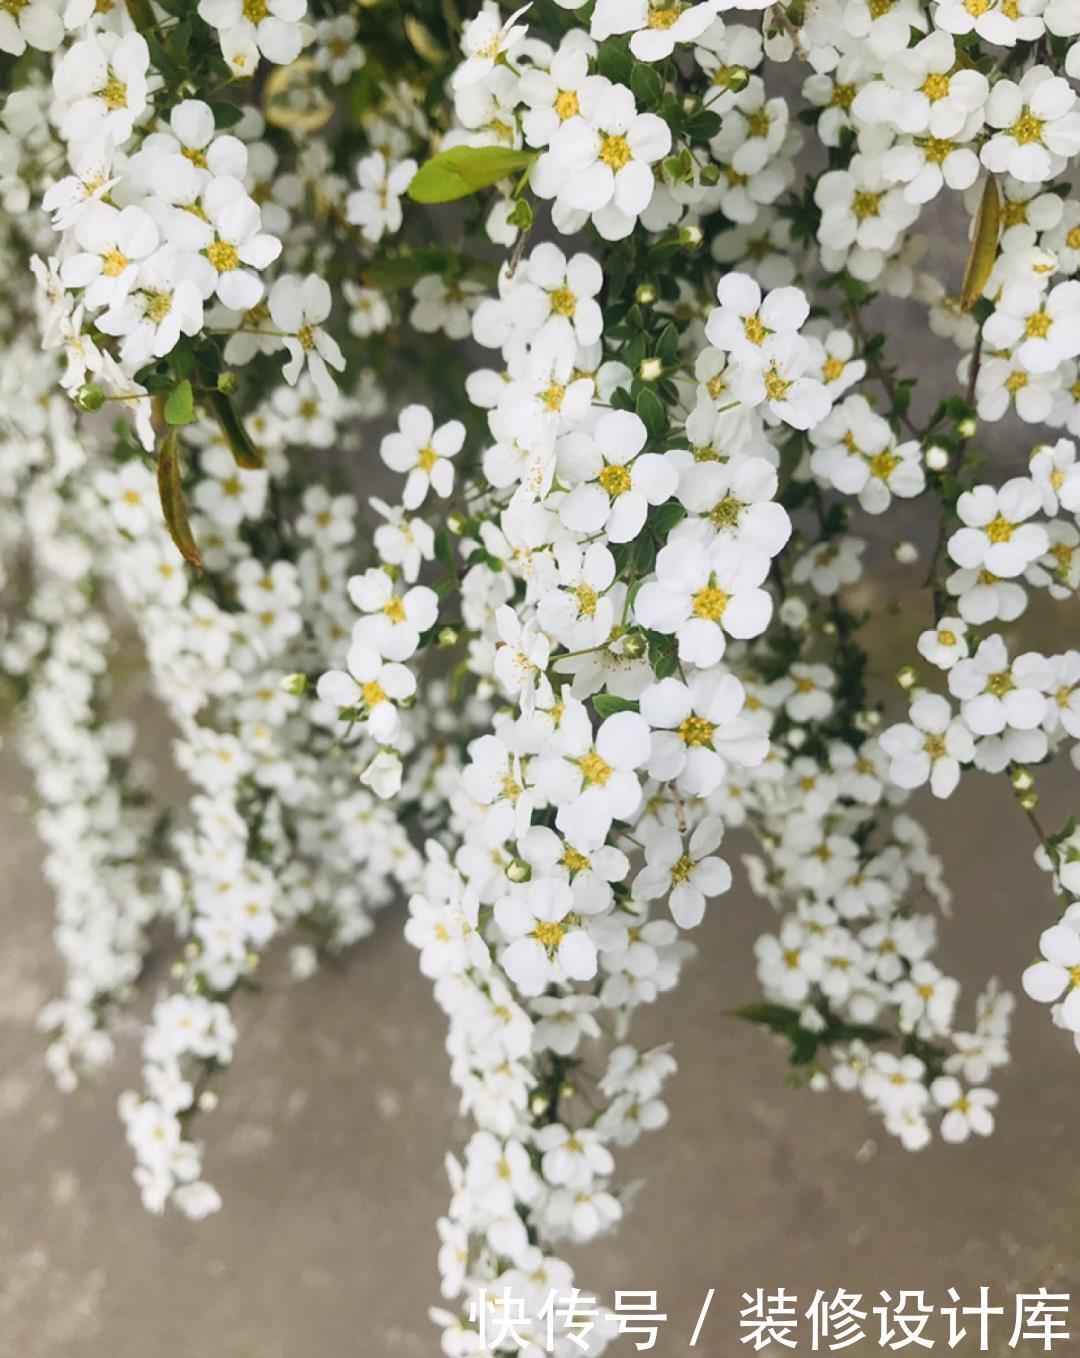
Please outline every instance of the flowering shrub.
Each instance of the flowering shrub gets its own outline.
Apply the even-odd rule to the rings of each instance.
[[[298,978],[372,931],[375,913],[407,897],[406,933],[448,1019],[451,1073],[472,1128],[439,1229],[444,1353],[477,1353],[485,1320],[476,1292],[525,1294],[534,1338],[555,1325],[557,1353],[583,1347],[572,1316],[544,1315],[542,1298],[574,1281],[557,1250],[594,1239],[622,1217],[616,1153],[665,1123],[672,1052],[634,1046],[633,1013],[676,985],[705,912],[731,887],[734,837],[744,878],[774,912],[754,950],[762,997],[734,1012],[784,1042],[799,1082],[855,1093],[908,1149],[990,1133],[1013,999],[993,981],[972,1005],[936,961],[935,909],[951,899],[925,829],[904,807],[913,788],[947,799],[973,771],[1008,775],[1059,904],[1021,985],[1080,1040],[1080,831],[1041,825],[1034,770],[1080,739],[1080,663],[1059,613],[1080,584],[1080,218],[1068,172],[1080,148],[1080,12],[1074,0],[588,1],[461,15],[454,1],[19,0],[0,6],[4,365],[0,369],[0,521],[9,609],[0,655],[19,745],[35,777],[66,986],[41,1016],[51,1068],[64,1089],[106,1065],[164,925],[181,947],[142,1033],[143,1086],[120,1103],[143,1202],[200,1217],[220,1206],[203,1168],[202,1121],[216,1103],[263,950],[284,935]],[[185,796],[159,794],[114,695],[135,653],[168,717]],[[868,570],[926,624],[891,693],[870,685]],[[861,534],[914,500],[926,552],[901,539],[885,573]],[[905,375],[926,324],[956,387],[934,404]],[[971,236],[962,278],[914,228],[933,211]],[[979,434],[1001,420],[1018,455],[984,482]],[[911,334],[876,329],[879,297],[922,308]],[[601,1352],[615,1319],[600,1310],[587,1343]]]

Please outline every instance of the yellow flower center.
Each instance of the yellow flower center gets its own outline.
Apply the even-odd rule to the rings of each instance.
[[[766,108],[758,108],[748,120],[747,131],[748,138],[763,138],[768,135],[771,120]]]
[[[381,685],[375,680],[362,685],[361,693],[364,704],[371,709],[388,698]]]
[[[678,729],[678,733],[685,745],[693,747],[710,745],[715,729],[715,724],[697,715],[691,715],[682,722]]]
[[[209,261],[218,273],[223,273],[235,270],[238,266],[239,260],[238,252],[235,246],[226,241],[216,239],[204,252]]]
[[[837,380],[843,375],[846,365],[845,361],[830,355],[826,360],[823,366],[823,376],[826,383],[831,383]]]
[[[419,451],[417,457],[417,467],[424,472],[430,472],[434,467],[438,460],[438,455],[431,445],[425,445]]]
[[[830,106],[839,108],[846,111],[851,107],[857,92],[856,84],[836,84],[834,88],[830,100]]]
[[[208,168],[208,164],[204,153],[201,149],[189,147],[181,147],[181,154],[198,168],[203,169]]]
[[[1028,316],[1025,326],[1025,333],[1027,338],[1046,338],[1051,328],[1053,322],[1051,317],[1044,309],[1040,310]]]
[[[153,324],[160,324],[171,311],[172,303],[172,293],[154,290],[147,290],[143,292],[144,304],[144,314]]]
[[[1005,383],[1005,390],[1014,395],[1019,391],[1024,389],[1029,384],[1029,375],[1023,371],[1017,371],[1010,374]]]
[[[951,140],[933,137],[928,137],[920,140],[924,155],[928,163],[940,165],[945,161],[955,148],[955,143]]]
[[[122,274],[132,261],[118,249],[112,249],[103,258],[102,272],[108,277],[114,278]]]
[[[613,498],[619,498],[631,489],[632,481],[631,473],[624,464],[607,464],[603,469],[598,478],[599,484],[607,494]]]
[[[1021,145],[1026,145],[1041,141],[1045,122],[1035,116],[1026,108],[1024,112],[1009,131],[1013,138]]]
[[[632,158],[632,153],[628,142],[625,136],[619,134],[602,137],[600,152],[601,161],[617,172],[626,166]]]
[[[721,618],[728,604],[729,596],[721,589],[715,586],[707,586],[698,591],[693,597],[692,606],[693,612],[696,617],[716,622]]]
[[[1073,250],[1080,250],[1080,224],[1070,230],[1066,237],[1066,243],[1067,247]]]
[[[565,935],[566,931],[560,923],[544,921],[539,921],[533,931],[533,937],[549,950],[556,949]]]
[[[590,617],[595,614],[598,601],[597,591],[587,584],[581,584],[573,590],[578,600],[579,616]]]
[[[303,324],[297,332],[297,338],[303,349],[307,351],[312,351],[315,347],[315,327],[309,324]]]
[[[575,314],[577,302],[576,296],[570,288],[564,286],[554,290],[549,293],[550,304],[552,312],[557,315],[571,319]]]
[[[653,30],[668,30],[677,22],[679,15],[679,8],[675,6],[664,6],[650,9],[648,25]]]
[[[714,505],[708,516],[711,523],[719,530],[738,526],[743,505],[730,492],[720,501]]]
[[[852,210],[857,220],[862,221],[879,215],[879,205],[882,194],[868,191],[859,191],[854,195]]]
[[[588,869],[590,865],[588,857],[569,845],[565,848],[562,858],[562,862],[567,868],[571,874],[577,874]]]
[[[383,609],[384,614],[394,623],[399,624],[405,622],[406,618],[406,612],[401,598],[397,596],[393,596],[386,604]]]
[[[761,345],[769,333],[757,314],[744,318],[744,333],[747,340],[756,345]]]
[[[257,24],[269,17],[269,7],[268,0],[243,0],[242,10],[245,18],[253,24]]]
[[[560,411],[566,392],[566,387],[554,382],[541,394],[541,399],[548,410],[552,412]]]
[[[578,94],[571,90],[562,90],[557,94],[554,104],[555,111],[560,120],[566,121],[580,113],[580,103]]]
[[[938,72],[932,72],[926,78],[921,86],[921,90],[931,102],[936,102],[948,95],[950,84],[950,77],[946,74]]]
[[[578,761],[584,781],[589,784],[602,787],[607,783],[613,770],[609,764],[593,750]]]
[[[946,744],[944,737],[939,734],[928,734],[925,738],[923,744],[924,751],[929,754],[932,760],[936,760],[945,756],[947,752]]]
[[[764,385],[767,398],[772,401],[780,401],[784,400],[792,382],[786,380],[781,377],[774,362],[764,375]]]
[[[985,528],[986,534],[992,543],[997,544],[1007,542],[1011,539],[1015,526],[999,514]]]
[[[127,107],[127,85],[119,79],[113,71],[109,68],[105,84],[100,92],[100,96],[109,110],[119,110]]]
[[[986,692],[1000,699],[1017,687],[1009,669],[989,676],[986,683]]]
[[[939,629],[937,633],[937,639],[940,644],[947,646],[955,646],[957,643],[957,638],[955,633],[948,629]]]
[[[674,883],[681,883],[687,881],[694,866],[694,862],[688,855],[683,854],[671,868],[671,878]]]

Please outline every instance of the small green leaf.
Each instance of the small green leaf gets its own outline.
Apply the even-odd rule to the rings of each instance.
[[[604,719],[619,712],[630,711],[635,712],[639,711],[639,702],[626,699],[610,694],[603,693],[592,696],[592,705],[598,716]]]
[[[492,146],[482,147],[458,146],[437,154],[420,167],[408,188],[408,196],[418,203],[433,204],[456,200],[470,195],[526,168],[535,159],[536,153]]]
[[[194,418],[194,400],[191,382],[185,378],[171,390],[165,402],[164,413],[166,422],[171,426],[181,426],[191,423]]]

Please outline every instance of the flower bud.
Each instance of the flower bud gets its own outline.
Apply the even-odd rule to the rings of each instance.
[[[532,873],[531,866],[521,858],[515,857],[506,865],[505,874],[512,883],[521,884],[530,880]]]
[[[1010,778],[1011,783],[1014,789],[1021,793],[1026,792],[1033,788],[1034,784],[1034,778],[1028,770],[1019,766],[1013,768]]]
[[[638,368],[638,374],[642,381],[652,383],[659,379],[663,371],[663,365],[660,359],[656,356],[644,359]]]
[[[925,449],[924,458],[927,468],[935,472],[943,472],[949,467],[949,452],[939,445],[934,444]]]
[[[101,409],[106,398],[100,387],[95,384],[88,383],[81,386],[75,394],[74,399],[78,408],[86,412],[94,412]]]
[[[292,696],[301,696],[308,690],[308,680],[305,674],[298,672],[286,675],[280,681],[280,687],[283,692]]]
[[[957,425],[956,430],[958,437],[967,440],[971,439],[976,433],[978,426],[977,421],[971,416],[960,421]]]
[[[238,389],[239,383],[235,373],[229,371],[220,373],[217,380],[217,388],[222,394],[230,395],[234,394]]]
[[[646,653],[648,646],[648,639],[643,633],[635,629],[627,633],[623,641],[623,654],[632,659],[638,659]]]
[[[449,515],[446,522],[447,530],[454,536],[460,536],[464,531],[466,524],[466,518],[461,514],[456,512]]]
[[[915,669],[912,665],[905,665],[896,673],[896,680],[901,689],[908,691],[914,687],[917,681],[917,673]]]
[[[437,635],[437,645],[444,648],[453,646],[457,643],[460,634],[457,628],[447,625],[440,629]]]
[[[1033,811],[1039,802],[1039,797],[1033,790],[1022,794],[1019,798],[1019,803],[1022,809],[1026,811]]]
[[[902,540],[895,543],[893,547],[893,556],[899,564],[911,564],[918,560],[919,554],[917,546],[909,540]]]
[[[655,286],[651,283],[646,282],[639,285],[635,292],[635,298],[637,302],[643,305],[651,305],[657,300],[657,292]]]
[[[679,241],[686,249],[695,250],[701,247],[704,237],[702,229],[694,223],[682,228],[679,233]]]

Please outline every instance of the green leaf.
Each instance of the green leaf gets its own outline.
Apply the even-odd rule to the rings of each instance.
[[[261,453],[253,443],[227,395],[217,390],[208,393],[207,399],[238,466],[245,469],[259,469],[265,466],[265,461]]]
[[[191,423],[194,418],[194,400],[191,382],[185,378],[171,390],[165,402],[164,413],[166,422],[171,426],[181,426]]]
[[[243,109],[235,104],[224,102],[211,102],[210,107],[213,114],[216,128],[220,130],[224,130],[235,126],[241,119],[243,115]]]
[[[976,220],[961,290],[961,305],[964,310],[970,310],[979,299],[992,271],[996,259],[1001,223],[1001,200],[995,177],[991,174],[987,179]]]
[[[610,694],[603,693],[592,696],[592,705],[598,716],[604,719],[619,712],[630,711],[635,712],[639,711],[639,702],[626,699]]]
[[[184,559],[201,575],[203,568],[202,558],[193,536],[187,514],[180,473],[179,460],[178,435],[174,428],[167,432],[159,443],[157,455],[157,482],[164,519],[171,537]]]
[[[435,537],[434,546],[435,556],[456,579],[457,565],[451,536],[447,529],[443,528]]]
[[[665,433],[667,426],[667,417],[663,407],[657,396],[653,392],[646,388],[639,393],[635,405],[636,413],[645,425],[650,438],[657,439]]]
[[[771,1028],[776,1031],[786,1031],[793,1026],[798,1026],[799,1012],[792,1008],[775,1004],[759,1003],[739,1007],[728,1012],[729,1016]]]
[[[663,91],[663,79],[654,67],[648,64],[638,62],[631,68],[630,87],[639,105],[653,105],[658,101]]]
[[[408,195],[414,201],[427,204],[435,204],[464,198],[530,166],[537,153],[493,146],[481,147],[458,146],[437,154],[421,166],[408,187]]]

